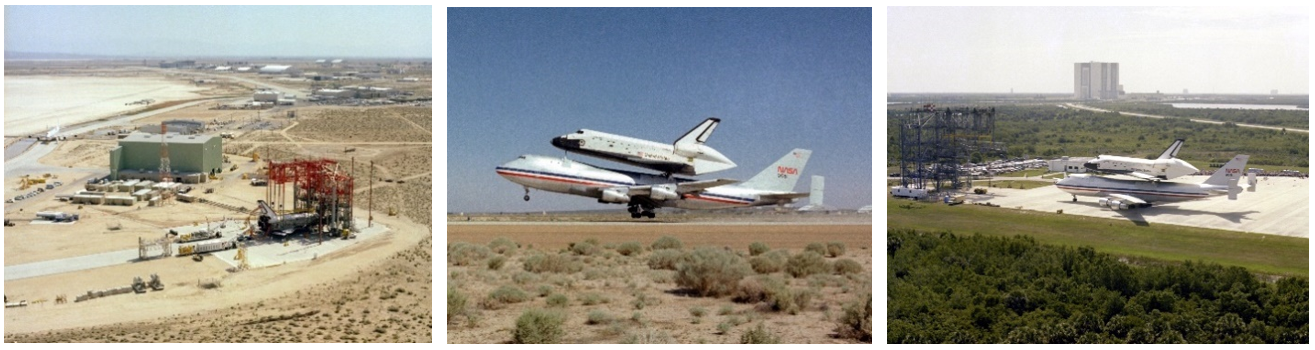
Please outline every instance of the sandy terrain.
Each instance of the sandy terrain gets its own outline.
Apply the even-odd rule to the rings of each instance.
[[[386,129],[420,135],[401,147],[391,143],[396,133],[374,132],[354,134],[368,143],[359,145],[311,132],[290,135],[286,133],[305,118],[287,119],[284,110],[268,111],[257,121],[251,111],[211,110],[204,104],[141,118],[142,124],[183,117],[212,122],[213,132],[236,132],[246,144],[225,140],[226,149],[261,150],[261,159],[267,159],[266,146],[281,159],[323,157],[339,160],[348,172],[351,157],[357,157],[357,218],[367,219],[369,160],[376,160],[375,222],[390,227],[388,232],[317,259],[239,272],[229,272],[229,265],[212,257],[198,263],[186,258],[169,258],[7,281],[4,292],[11,298],[43,302],[5,312],[6,341],[249,341],[253,342],[432,341],[430,239],[432,231],[430,135],[417,127],[431,125],[415,110],[395,115],[381,111],[360,113]],[[66,185],[20,202],[6,205],[6,218],[16,219],[17,226],[5,228],[5,266],[10,266],[136,248],[138,238],[162,237],[165,228],[224,218],[244,220],[249,214],[204,204],[175,202],[164,207],[76,205],[55,201],[53,196],[77,191],[87,176],[107,174],[108,151],[117,144],[112,139],[90,140],[82,139],[43,145],[43,157],[24,156],[7,163],[7,167],[21,163],[26,172],[52,172]],[[196,185],[194,193],[210,201],[252,209],[268,188],[250,186],[241,174],[257,172],[264,163],[252,163],[248,157],[229,154],[222,180]],[[124,286],[137,276],[146,277],[157,272],[167,285],[166,291],[115,296],[79,303],[53,304],[56,295],[72,298],[89,290]],[[48,210],[80,214],[83,220],[71,225],[32,224],[33,212]],[[344,119],[363,109],[335,107],[308,107],[312,111],[336,110]],[[254,133],[240,127],[266,121],[277,128]],[[223,287],[209,290],[198,285],[198,280],[221,279]],[[6,175],[6,194],[16,193],[17,173]],[[381,181],[396,174],[405,174],[406,183]],[[276,143],[255,141],[261,132]],[[388,216],[388,207],[396,208],[399,216]],[[232,259],[233,250],[216,253]],[[358,149],[345,153],[347,145]]]
[[[468,315],[456,317],[448,326],[449,343],[503,343],[511,341],[517,317],[530,308],[546,308],[547,300],[539,291],[541,287],[567,296],[569,302],[561,309],[566,315],[561,343],[621,343],[646,334],[653,337],[648,341],[662,343],[738,343],[742,334],[761,323],[784,343],[855,343],[854,339],[838,338],[835,330],[845,305],[858,300],[864,291],[870,291],[872,264],[872,226],[868,224],[839,225],[685,224],[491,224],[449,224],[448,243],[466,242],[484,245],[499,237],[507,237],[521,246],[506,257],[505,266],[490,270],[486,260],[460,267],[448,261],[448,284],[467,298]],[[852,259],[862,266],[864,273],[847,275],[821,274],[795,279],[781,272],[768,274],[795,290],[812,290],[813,298],[796,314],[772,310],[766,302],[740,303],[729,298],[692,297],[673,282],[674,271],[650,269],[646,262],[653,253],[646,251],[635,256],[624,256],[609,248],[623,242],[637,242],[646,247],[665,234],[682,240],[686,251],[701,246],[725,247],[747,258],[749,243],[759,241],[774,249],[786,249],[792,254],[800,253],[808,243],[842,242],[847,248],[844,255],[826,260]],[[576,257],[584,266],[580,273],[528,273],[523,268],[525,259],[539,252],[556,252],[571,243],[591,238],[597,239],[603,250],[590,256]],[[530,300],[490,308],[483,305],[492,290],[510,285],[530,293]],[[598,309],[610,315],[615,320],[593,325],[587,324],[588,314]],[[587,306],[583,297],[594,294],[607,301]],[[703,308],[705,315],[693,316],[693,308]],[[644,300],[642,309],[635,303]]]
[[[5,97],[4,128],[6,135],[27,135],[46,131],[58,124],[67,125],[93,120],[121,112],[140,108],[144,105],[126,105],[132,102],[151,98],[159,102],[195,98],[199,96],[196,92],[209,89],[192,85],[183,80],[173,80],[156,77],[33,76],[5,76]]]

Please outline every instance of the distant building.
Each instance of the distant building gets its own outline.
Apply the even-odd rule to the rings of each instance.
[[[300,69],[291,66],[285,65],[268,65],[263,67],[259,69],[259,74],[286,74],[294,76],[299,76],[301,73]]]
[[[204,131],[205,126],[203,122],[195,120],[174,119],[163,122],[167,133],[190,134],[196,134]],[[150,124],[139,128],[138,130],[144,133],[159,135],[161,128],[159,124]]]
[[[1119,63],[1089,62],[1087,63],[1075,63],[1074,70],[1074,98],[1081,100],[1113,100],[1119,98]]]
[[[193,60],[184,60],[182,61],[166,61],[159,64],[160,68],[181,68],[192,67],[196,65],[196,62]]]
[[[280,93],[274,90],[265,89],[261,89],[256,91],[253,95],[253,101],[260,102],[277,102],[280,98]]]
[[[217,173],[222,172],[222,138],[211,135],[182,135],[170,133],[163,136],[168,143],[171,174],[175,181],[194,183],[207,181],[206,176],[212,172]],[[161,135],[135,132],[118,141],[119,146],[110,151],[110,180],[138,179],[159,180]]]
[[[1083,165],[1088,161],[1094,159],[1090,157],[1071,157],[1065,156],[1058,159],[1055,159],[1048,162],[1048,167],[1050,172],[1082,173],[1084,173],[1086,169]]]

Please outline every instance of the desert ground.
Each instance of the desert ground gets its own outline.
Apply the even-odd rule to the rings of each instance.
[[[372,107],[301,105],[259,110],[217,109],[219,103],[250,97],[250,86],[290,83],[252,74],[231,80],[205,72],[106,66],[84,69],[65,67],[36,70],[45,75],[100,74],[109,71],[144,79],[207,79],[204,84],[225,86],[207,91],[209,99],[152,110],[134,110],[63,129],[74,130],[67,140],[49,143],[16,142],[22,137],[6,137],[6,145],[25,145],[20,155],[6,160],[5,194],[8,199],[32,190],[18,190],[19,176],[47,177],[48,182],[61,181],[63,185],[5,206],[5,217],[16,226],[4,228],[5,268],[138,249],[138,239],[159,239],[172,227],[228,220],[230,225],[250,225],[256,200],[267,198],[269,187],[251,186],[246,177],[258,176],[269,160],[325,158],[339,162],[339,171],[355,175],[354,217],[387,228],[383,233],[354,241],[339,250],[307,260],[241,270],[215,256],[233,259],[234,249],[210,253],[200,263],[184,256],[128,261],[92,269],[5,280],[4,287],[8,301],[28,300],[28,306],[5,309],[5,341],[34,342],[432,342],[431,173],[431,109],[427,106],[380,106]],[[108,151],[117,145],[113,131],[155,125],[169,119],[190,119],[205,122],[207,134],[232,133],[236,138],[223,140],[225,164],[219,179],[195,185],[192,193],[215,205],[174,201],[162,206],[75,205],[54,198],[81,190],[86,181],[108,175]],[[156,273],[167,288],[142,294],[131,293],[75,302],[73,298],[93,290],[121,287]],[[81,215],[74,224],[51,224],[34,219],[38,211],[57,211]],[[58,296],[67,296],[68,303],[55,303]]]
[[[870,343],[870,311],[855,313],[867,315],[867,338],[854,334],[846,316],[847,310],[862,309],[864,301],[871,302],[872,250],[872,228],[870,217],[818,215],[822,219],[785,215],[789,222],[718,221],[705,215],[687,222],[644,223],[590,222],[542,222],[448,221],[448,343],[507,343],[517,340],[518,318],[534,308],[562,314],[561,335],[550,342],[571,343],[740,343],[761,324],[771,342],[790,343]],[[730,290],[718,296],[706,296],[679,284],[681,254],[717,254],[749,270],[740,278],[720,282]],[[817,260],[799,259],[799,265],[818,268],[796,277],[790,273],[790,257],[811,255]],[[562,258],[560,271],[542,270],[545,257]],[[751,242],[765,243],[767,252],[749,250]],[[662,249],[671,238],[680,242],[680,249]],[[805,253],[811,243],[824,254]],[[454,294],[465,301],[454,307]],[[849,268],[837,271],[837,264]]]

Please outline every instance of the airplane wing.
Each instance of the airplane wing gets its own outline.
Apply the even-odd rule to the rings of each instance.
[[[713,180],[704,180],[688,182],[678,183],[676,189],[678,193],[686,193],[700,191],[708,188],[732,184],[741,182],[742,181],[731,179],[715,179]]]
[[[1136,197],[1130,195],[1122,194],[1109,194],[1108,196],[1131,204],[1144,205],[1149,203]]]
[[[705,180],[675,183],[632,186],[624,187],[624,192],[632,196],[638,196],[653,195],[653,187],[658,187],[669,192],[673,190],[677,194],[681,194],[697,192],[713,187],[737,183],[741,181],[732,179],[716,179],[712,180]],[[668,196],[674,196],[669,193]]]
[[[809,197],[811,193],[805,192],[799,193],[788,193],[766,194],[762,194],[758,196],[763,199],[772,200],[787,200],[799,198]]]

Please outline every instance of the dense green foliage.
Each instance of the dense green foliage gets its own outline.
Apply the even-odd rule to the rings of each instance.
[[[1309,125],[1308,117],[1309,111],[1299,110],[1253,109],[1177,108],[1167,103],[1135,102],[1112,102],[1086,103],[1086,105],[1100,109],[1131,112],[1163,116],[1186,117],[1194,119],[1202,119],[1237,123],[1308,129]]]
[[[1088,247],[1075,248],[1040,244],[1028,237],[957,236],[947,232],[935,234],[893,229],[888,232],[888,342],[901,343],[1308,343],[1308,280],[1303,277],[1285,277],[1273,283],[1262,282],[1244,268],[1192,262],[1136,267]]]
[[[1183,119],[1160,119],[1136,117],[1063,108],[1053,105],[996,105],[996,130],[993,138],[1007,147],[1009,157],[1029,156],[1051,159],[1061,156],[1089,157],[1102,154],[1154,158],[1177,138],[1186,138],[1186,143],[1177,158],[1204,164],[1226,162],[1238,153],[1251,155],[1248,167],[1278,166],[1309,167],[1309,134],[1193,122]],[[906,110],[888,110],[888,161],[890,165],[898,165],[899,122],[895,116],[907,112]]]

